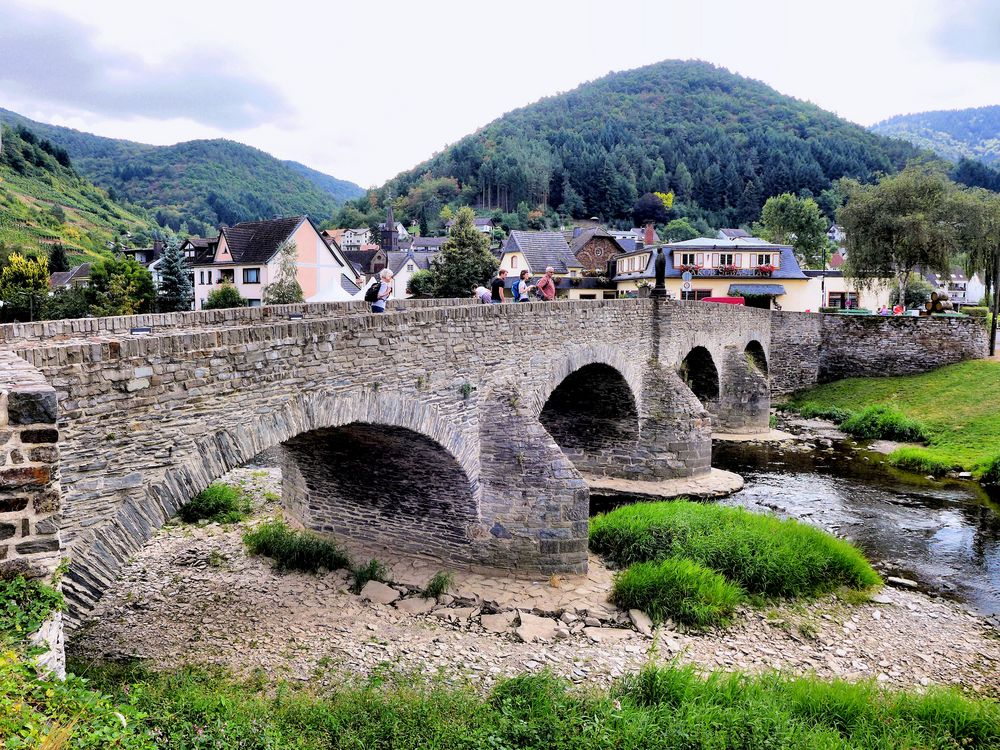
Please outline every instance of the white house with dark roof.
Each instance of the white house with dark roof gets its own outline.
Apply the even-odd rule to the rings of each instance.
[[[517,277],[521,271],[526,269],[534,276],[541,276],[550,265],[554,270],[554,276],[579,277],[584,269],[584,265],[574,256],[564,235],[560,232],[513,230],[501,249],[500,269],[506,269],[510,276]]]
[[[977,306],[986,294],[985,286],[976,272],[969,278],[961,268],[956,267],[951,269],[950,274],[942,274],[935,272],[927,272],[923,273],[924,278],[936,292],[947,294],[952,302],[959,305]]]
[[[477,230],[486,235],[492,235],[494,227],[493,219],[489,217],[474,217],[474,225]],[[446,223],[446,228],[450,234],[450,231],[456,220],[452,219]]]
[[[313,301],[349,300],[353,296],[344,285],[345,279],[355,286],[361,282],[359,275],[334,241],[323,237],[306,215],[264,221],[245,222],[221,229],[219,237],[204,244],[192,242],[183,244],[181,249],[194,254],[191,266],[194,277],[195,309],[201,309],[211,292],[224,282],[232,283],[251,306],[261,306],[265,287],[277,277],[279,266],[278,248],[287,241],[295,242],[297,254],[297,278],[306,300]]]

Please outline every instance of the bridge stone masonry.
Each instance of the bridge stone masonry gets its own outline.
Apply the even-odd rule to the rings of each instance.
[[[581,572],[586,570],[590,475],[652,481],[709,472],[712,429],[766,432],[774,373],[796,373],[801,387],[818,378],[821,367],[790,362],[806,352],[812,363],[839,346],[835,335],[808,328],[821,316],[792,317],[735,306],[644,299],[482,306],[454,300],[402,302],[386,315],[371,315],[357,302],[51,322],[0,327],[0,438],[5,450],[0,476],[0,570],[51,571],[62,556],[72,560],[64,585],[74,620],[85,614],[114,580],[122,566],[178,508],[213,481],[266,450],[281,446],[285,512],[305,528],[439,559],[448,565],[526,575]],[[899,335],[938,352],[955,328],[927,321],[918,338],[901,326]],[[972,343],[953,355],[957,359],[983,355]]]

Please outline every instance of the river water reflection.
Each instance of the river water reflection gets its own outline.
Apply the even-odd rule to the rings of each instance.
[[[985,615],[1000,615],[1000,509],[976,483],[959,481],[932,481],[882,464],[880,455],[856,451],[840,443],[826,450],[800,452],[775,445],[720,443],[713,449],[713,466],[740,473],[746,480],[745,489],[719,502],[799,518],[854,541],[884,572],[916,580],[923,588],[966,603]]]

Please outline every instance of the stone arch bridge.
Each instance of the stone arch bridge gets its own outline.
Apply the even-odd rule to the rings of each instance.
[[[0,440],[6,449],[0,475],[0,568],[49,570],[65,555],[73,560],[63,587],[76,617],[88,610],[115,578],[121,566],[187,500],[222,475],[269,448],[282,445],[285,509],[308,528],[437,557],[451,564],[526,573],[581,572],[587,567],[588,473],[646,481],[710,471],[711,430],[766,431],[777,316],[765,311],[735,306],[641,300],[609,300],[482,306],[449,301],[410,302],[385,315],[371,315],[358,303],[292,306],[0,326]]]

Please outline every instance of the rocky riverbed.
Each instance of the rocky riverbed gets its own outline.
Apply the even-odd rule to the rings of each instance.
[[[643,614],[619,612],[605,601],[612,577],[596,560],[588,577],[542,581],[499,581],[471,575],[457,576],[454,592],[437,601],[421,599],[414,591],[435,570],[425,562],[383,560],[406,586],[369,585],[363,596],[350,593],[348,575],[340,570],[319,575],[275,572],[266,558],[247,556],[240,538],[246,524],[196,526],[169,523],[128,564],[115,588],[107,593],[89,621],[70,637],[69,654],[84,661],[136,657],[163,668],[192,663],[218,663],[245,675],[260,670],[276,678],[328,683],[347,673],[364,674],[386,667],[489,686],[497,677],[546,669],[579,683],[605,684],[653,659],[692,663],[704,670],[766,671],[871,680],[899,688],[951,683],[977,693],[1000,696],[1000,637],[986,622],[953,603],[909,590],[888,587],[869,602],[854,605],[832,596],[808,603],[790,603],[740,611],[734,626],[704,633],[691,633],[667,626],[650,632]],[[251,524],[274,513],[281,480],[276,470],[240,469],[225,478],[253,495],[257,509]]]

